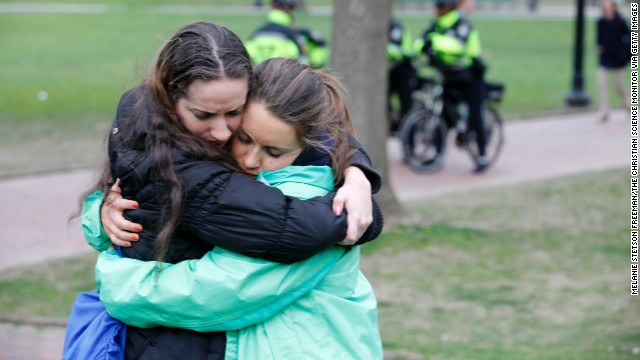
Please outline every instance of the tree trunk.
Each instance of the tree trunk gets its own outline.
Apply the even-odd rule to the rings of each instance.
[[[406,214],[392,191],[389,183],[386,142],[388,134],[387,123],[387,105],[388,67],[386,55],[386,46],[388,38],[388,27],[391,11],[391,0],[335,0],[333,9],[332,70],[340,75],[347,89],[347,103],[351,112],[353,124],[359,140],[363,143],[371,157],[375,168],[382,175],[383,186],[377,198],[385,214],[385,218],[390,220]]]

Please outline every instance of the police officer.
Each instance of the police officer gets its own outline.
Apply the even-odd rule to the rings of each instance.
[[[296,30],[293,12],[296,7],[296,0],[273,0],[270,11],[267,16],[268,21],[254,32],[252,36],[244,43],[253,63],[257,64],[269,58],[280,57],[297,60],[304,64],[320,67],[325,65],[329,55],[325,40],[320,33],[305,29]]]
[[[469,125],[476,135],[479,155],[475,169],[476,173],[485,171],[488,165],[486,157],[486,130],[483,111],[482,110],[484,98],[484,82],[483,78],[485,67],[480,57],[481,53],[481,47],[478,32],[473,27],[468,18],[457,9],[457,0],[435,0],[437,18],[423,36],[424,46],[422,50],[426,53],[430,60],[431,64],[435,66],[442,72],[445,90],[450,87],[462,94],[469,107]]]
[[[412,63],[413,53],[413,47],[411,33],[397,19],[391,18],[389,26],[389,37],[386,49],[389,66],[388,83],[388,102],[389,112],[392,113],[392,106],[391,101],[393,95],[397,95],[400,103],[400,109],[397,118],[391,118],[390,130],[392,133],[397,131],[402,118],[408,113],[412,106],[412,93],[417,83],[416,72]]]
[[[324,36],[319,31],[303,28],[298,28],[297,31],[299,38],[303,45],[302,47],[308,61],[309,65],[315,68],[320,68],[326,65],[330,55],[330,50]]]

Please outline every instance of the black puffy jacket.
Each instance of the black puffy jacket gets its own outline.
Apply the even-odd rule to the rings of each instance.
[[[242,174],[233,172],[215,161],[187,159],[179,150],[173,150],[172,155],[174,168],[182,182],[185,198],[181,220],[172,238],[164,261],[172,263],[199,258],[216,246],[248,256],[284,263],[296,262],[309,257],[343,239],[346,233],[346,214],[335,216],[331,209],[333,194],[304,201],[283,195],[278,189],[269,187]],[[110,139],[109,151],[113,176],[119,178],[123,197],[137,201],[140,208],[126,212],[126,218],[143,226],[140,238],[131,248],[122,248],[124,256],[146,261],[154,259],[154,243],[161,225],[159,221],[163,204],[167,204],[167,195],[163,183],[154,175],[152,159],[144,150],[118,150],[119,123],[127,120],[127,113],[139,95],[138,90],[124,94],[120,103]],[[190,330],[159,327],[145,329],[128,326],[126,359],[223,359],[226,340],[225,332],[199,333]],[[379,176],[371,168],[368,156],[361,149],[350,158],[352,164],[361,167],[372,181],[372,187],[376,192],[380,185]],[[372,240],[380,234],[383,224],[382,214],[374,200],[374,221],[357,244]],[[309,164],[324,161],[321,153],[311,151],[302,153],[299,159]]]

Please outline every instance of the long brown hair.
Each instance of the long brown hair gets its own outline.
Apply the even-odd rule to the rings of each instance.
[[[119,132],[122,137],[118,147],[120,151],[133,150],[145,150],[152,160],[154,175],[158,177],[164,185],[168,203],[163,207],[159,224],[163,224],[156,238],[155,245],[155,256],[160,262],[166,253],[170,239],[178,224],[183,208],[184,195],[181,182],[173,167],[172,150],[177,148],[186,157],[192,159],[204,159],[217,161],[234,171],[241,171],[228,150],[214,145],[187,130],[176,112],[176,102],[186,96],[189,87],[195,80],[208,81],[225,78],[252,80],[252,69],[250,59],[241,41],[233,32],[222,26],[207,22],[195,22],[181,27],[167,40],[154,61],[150,74],[140,85],[141,96],[126,117],[120,121]],[[100,189],[106,194],[115,181],[111,173],[110,164],[114,159],[106,161],[92,190]]]
[[[261,103],[270,113],[295,127],[298,138],[304,148],[313,147],[322,149],[331,156],[336,185],[342,184],[344,178],[344,171],[347,166],[347,159],[353,149],[350,146],[348,136],[353,133],[350,115],[341,93],[345,89],[338,78],[328,72],[312,68],[291,60],[280,58],[273,58],[256,65],[254,72],[254,78],[248,102],[254,102]]]

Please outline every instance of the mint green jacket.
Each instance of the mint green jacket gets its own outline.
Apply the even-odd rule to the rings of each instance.
[[[112,316],[128,324],[141,327],[162,326],[184,328],[199,331],[227,331],[226,359],[382,359],[383,355],[377,320],[377,303],[370,284],[359,270],[360,250],[356,247],[350,249],[336,246],[299,263],[287,265],[247,257],[216,248],[201,259],[172,264],[146,262],[120,257],[113,251],[100,254],[96,267],[96,277],[101,299]],[[282,170],[261,174],[259,180],[279,188],[285,193],[302,198],[321,195],[332,189],[333,179],[330,167],[288,167]],[[88,241],[99,248],[106,237],[100,228],[99,212],[100,196],[87,197],[83,213],[83,228]]]

